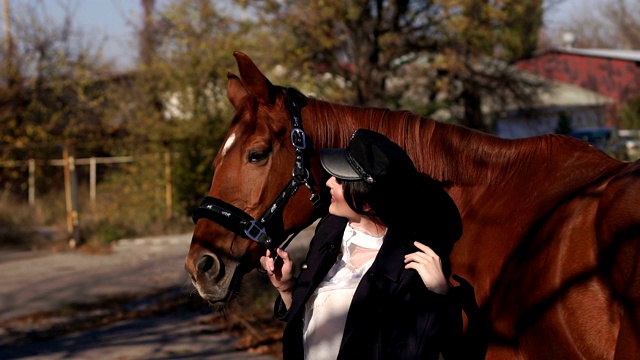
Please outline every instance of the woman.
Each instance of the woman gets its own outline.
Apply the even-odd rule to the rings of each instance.
[[[383,135],[369,130],[360,129],[355,132],[346,149],[323,149],[320,162],[331,177],[326,183],[332,196],[328,215],[318,223],[304,264],[297,280],[293,275],[293,263],[285,250],[277,249],[280,260],[275,261],[269,252],[261,258],[261,263],[280,295],[275,304],[276,316],[287,322],[283,336],[283,359],[437,359],[447,344],[461,333],[461,306],[450,298],[448,281],[449,271],[448,253],[461,234],[461,220],[456,206],[439,183],[419,173],[405,151]]]

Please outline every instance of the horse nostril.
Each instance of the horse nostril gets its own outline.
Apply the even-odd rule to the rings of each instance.
[[[209,255],[204,255],[200,260],[197,265],[198,271],[201,273],[206,273],[210,271],[214,266],[215,265],[215,261],[213,257]]]
[[[203,255],[196,265],[197,273],[202,275],[206,278],[214,282],[219,282],[224,277],[225,273],[224,268],[224,264],[214,255]]]

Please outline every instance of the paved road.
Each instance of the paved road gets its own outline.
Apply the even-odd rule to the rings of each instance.
[[[188,286],[188,279],[184,267],[184,259],[189,246],[190,234],[184,234],[144,239],[122,240],[115,245],[111,254],[90,254],[79,252],[64,252],[54,253],[46,251],[26,252],[0,252],[0,276],[2,280],[0,287],[0,321],[40,311],[53,310],[77,302],[85,302],[116,294],[138,293],[173,287]]]
[[[140,239],[120,240],[109,254],[89,254],[71,251],[55,253],[44,251],[0,251],[0,359],[219,359],[243,359],[274,360],[273,356],[251,354],[234,350],[236,338],[226,333],[217,325],[210,309],[195,305],[194,297],[202,302],[194,293],[184,268],[184,259],[188,250],[191,234],[184,234]],[[311,235],[311,228],[303,231],[293,243],[303,247]]]

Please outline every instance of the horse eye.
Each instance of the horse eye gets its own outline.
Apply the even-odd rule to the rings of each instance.
[[[248,161],[251,163],[256,163],[266,159],[268,155],[269,152],[267,150],[263,150],[261,151],[251,151],[249,155],[248,156]]]

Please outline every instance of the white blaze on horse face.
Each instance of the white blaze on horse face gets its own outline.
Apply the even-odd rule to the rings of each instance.
[[[229,136],[222,149],[222,156],[225,156],[228,150],[232,145],[234,141],[236,136],[235,133],[234,133]]]

